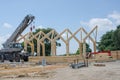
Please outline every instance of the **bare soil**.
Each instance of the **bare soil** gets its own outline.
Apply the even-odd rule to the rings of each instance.
[[[101,64],[104,64],[104,66],[97,66],[93,65],[97,63],[91,62],[89,65],[89,67],[84,67],[77,69],[73,69],[71,68],[67,65],[48,65],[44,67],[39,65],[28,65],[24,64],[24,67],[22,63],[20,66],[20,64],[16,66],[12,65],[4,64],[0,64],[0,80],[120,80],[120,61],[115,61],[113,62],[105,62]]]

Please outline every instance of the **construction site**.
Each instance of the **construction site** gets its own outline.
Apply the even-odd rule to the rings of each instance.
[[[35,34],[31,31],[33,30],[27,32],[26,34],[22,34],[22,33],[25,29],[27,27],[34,21],[35,17],[31,15],[27,15],[20,24],[10,37],[6,41],[3,45],[3,49],[0,50],[0,80],[50,80],[89,80],[87,79],[96,80],[119,80],[120,78],[120,52],[119,50],[113,51],[97,51],[96,44],[97,46],[97,41],[96,41],[98,29],[99,26],[95,26],[92,30],[88,32],[82,27],[80,27],[77,31],[73,32],[68,29],[64,30],[60,33],[53,29],[47,33],[47,34],[42,31],[40,31]],[[57,51],[56,47],[57,43],[56,43],[59,38],[65,45],[65,55],[57,55]],[[70,42],[72,39],[79,45],[78,50],[79,48],[79,54],[70,54]],[[88,39],[91,41],[93,47],[93,51],[91,52],[86,52],[86,43]],[[46,40],[50,42],[51,48],[50,52],[51,50],[49,57],[46,53],[45,40]],[[20,45],[21,39],[24,43],[24,47],[21,46],[21,43]],[[35,40],[37,44],[35,47],[34,40]],[[75,35],[78,35],[78,33],[80,37],[79,38]],[[93,37],[92,35],[94,32],[95,36]],[[61,36],[63,35],[67,35],[65,37]]]

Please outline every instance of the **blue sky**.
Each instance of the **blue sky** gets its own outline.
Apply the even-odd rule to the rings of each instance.
[[[12,33],[20,23],[27,14],[31,14],[35,16],[35,26],[38,27],[45,27],[45,28],[49,27],[53,28],[57,31],[60,32],[67,28],[68,28],[73,32],[74,32],[82,26],[83,27],[89,32],[95,25],[98,25],[99,29],[98,27],[99,34],[98,32],[98,40],[99,40],[102,34],[109,30],[114,29],[115,29],[118,24],[119,26],[120,20],[120,10],[119,6],[120,0],[0,0],[0,44],[2,44]],[[25,31],[27,32],[30,30],[28,29]]]

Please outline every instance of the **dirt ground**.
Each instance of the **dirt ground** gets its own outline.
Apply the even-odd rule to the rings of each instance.
[[[104,66],[94,66],[95,63],[93,62],[92,61],[89,65],[89,67],[85,67],[77,69],[73,69],[71,68],[67,65],[63,65],[59,64],[55,65],[48,65],[44,67],[39,65],[33,65],[35,64],[28,65],[27,63],[23,65],[24,64],[17,64],[17,66],[14,64],[12,64],[8,66],[8,64],[0,64],[0,80],[120,80],[120,61],[115,61],[111,62],[105,62],[101,64],[104,64]]]

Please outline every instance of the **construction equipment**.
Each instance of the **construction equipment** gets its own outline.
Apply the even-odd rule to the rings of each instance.
[[[82,67],[86,67],[87,66],[83,63],[73,63],[75,64],[71,64],[70,67],[74,69],[77,69]]]
[[[28,56],[25,52],[24,54],[20,52],[23,50],[21,43],[20,45],[20,43],[16,43],[17,38],[21,35],[21,34],[33,21],[35,17],[31,15],[27,15],[20,24],[10,37],[9,37],[3,45],[3,49],[0,50],[0,62],[4,62],[4,60],[8,60],[12,62],[14,61],[19,62],[20,62],[21,57],[24,61],[28,61]]]
[[[77,59],[73,61],[75,62],[71,64],[70,63],[70,67],[74,69],[77,69],[83,67],[88,67],[87,63],[86,65],[85,62],[79,62],[79,59]]]

